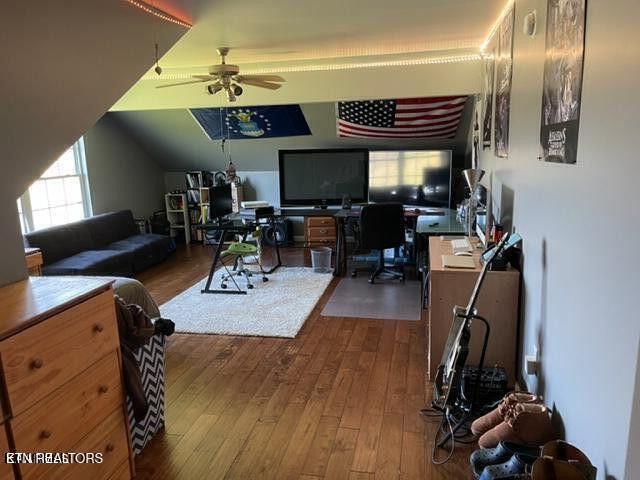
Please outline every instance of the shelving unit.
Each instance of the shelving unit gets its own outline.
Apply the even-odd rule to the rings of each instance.
[[[170,225],[171,236],[175,237],[178,231],[183,230],[184,232],[185,243],[187,244],[191,243],[191,226],[189,210],[187,199],[187,194],[183,193],[169,193],[165,195],[165,206],[167,219]]]

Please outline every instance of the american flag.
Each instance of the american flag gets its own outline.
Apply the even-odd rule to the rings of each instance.
[[[421,138],[425,137],[440,138],[451,138],[455,136],[467,96],[449,96],[445,97],[419,98],[390,100],[375,100],[338,102],[337,132],[339,137],[374,138]]]

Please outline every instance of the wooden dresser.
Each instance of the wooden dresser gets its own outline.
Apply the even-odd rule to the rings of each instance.
[[[121,370],[121,362],[115,306],[111,282],[99,279],[64,277],[32,277],[26,280],[0,288],[0,360],[1,368],[3,428],[0,432],[0,448],[3,454],[8,451],[26,453],[44,452],[86,454],[102,458],[101,463],[62,463],[58,464],[24,463],[9,465],[0,461],[0,478],[49,479],[118,479],[133,478],[134,471]]]
[[[311,216],[309,217],[305,217],[305,242],[306,246],[311,247],[322,246],[335,247],[336,243],[336,226],[334,217],[330,216]]]
[[[443,266],[442,255],[453,255],[450,241],[443,240],[439,237],[429,237],[429,319],[426,332],[429,344],[428,359],[428,373],[432,380],[441,359],[453,318],[453,309],[455,305],[466,306],[481,269],[480,258],[481,250],[476,249],[472,255],[476,266],[472,269],[464,269],[448,268]],[[499,366],[506,369],[510,386],[514,384],[516,377],[516,358],[519,290],[520,275],[517,270],[509,269],[505,271],[491,271],[487,273],[477,303],[478,314],[487,319],[491,328],[485,361],[485,367]],[[472,335],[468,363],[475,366],[479,363],[484,327],[480,322],[474,322],[471,329]]]

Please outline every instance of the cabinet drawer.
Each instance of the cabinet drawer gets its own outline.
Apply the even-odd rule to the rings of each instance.
[[[313,240],[315,238],[331,237],[335,237],[336,233],[336,230],[334,226],[329,226],[325,227],[309,227],[307,230],[307,235],[309,240]]]
[[[89,452],[102,455],[102,463],[64,464],[49,465],[43,464],[38,465],[24,464],[20,466],[21,472],[25,480],[46,479],[66,480],[77,479],[86,479],[99,480],[108,479],[117,473],[123,461],[129,474],[128,463],[129,451],[128,434],[125,428],[125,419],[122,408],[118,407],[105,421],[98,426],[72,448],[75,453],[81,452],[85,453]],[[121,477],[130,479],[130,475]]]
[[[87,368],[95,360],[118,348],[119,342],[115,314],[113,291],[109,290],[79,304],[0,343],[0,355],[6,382],[9,404],[12,414],[16,416]]]
[[[336,243],[334,238],[323,238],[325,239],[319,238],[321,239],[314,239],[309,241],[308,243],[308,247],[324,246],[335,247]]]
[[[307,217],[307,227],[332,226],[335,226],[335,221],[333,217]]]
[[[82,373],[25,412],[11,420],[15,446],[17,451],[30,452],[45,452],[68,451],[81,439],[99,425],[108,414],[123,404],[123,397],[119,361],[116,352],[111,352],[101,360],[90,366]]]
[[[15,478],[12,464],[5,463],[5,454],[10,451],[5,425],[0,425],[0,480],[9,480]]]

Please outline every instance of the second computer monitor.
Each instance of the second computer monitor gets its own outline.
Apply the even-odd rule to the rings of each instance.
[[[226,185],[211,187],[209,191],[209,220],[214,221],[233,213],[233,201],[231,184],[224,184]]]

